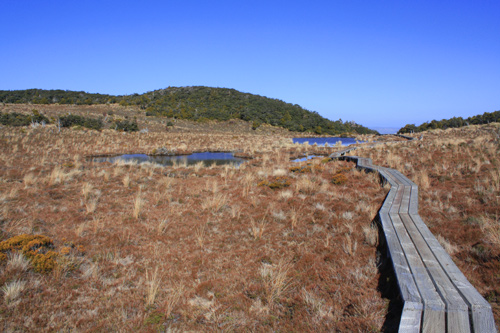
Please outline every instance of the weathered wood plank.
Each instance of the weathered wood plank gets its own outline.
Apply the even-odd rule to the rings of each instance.
[[[398,287],[402,297],[405,302],[410,302],[422,304],[422,300],[405,255],[402,247],[397,236],[391,220],[388,214],[381,214],[380,218],[388,248],[388,254],[390,255],[397,280]]]
[[[420,215],[410,215],[419,231],[432,251],[438,262],[444,270],[452,283],[462,296],[469,308],[471,315],[472,326],[474,332],[496,332],[494,317],[490,305],[474,287],[470,283],[443,248],[421,219]]]
[[[484,332],[489,333],[493,333],[497,332],[495,323],[493,315],[491,308],[479,307],[481,308],[472,308],[472,315],[473,321],[472,319],[473,332],[477,333]]]
[[[415,185],[411,187],[411,193],[409,209],[409,213],[412,214],[418,214],[418,187],[419,186]]]
[[[419,303],[413,302],[405,302],[403,309],[399,327],[399,332],[404,333],[416,333],[420,332],[422,316],[423,307],[422,303],[418,302]]]
[[[400,206],[399,213],[408,213],[409,211],[410,199],[411,191],[411,187],[409,186],[403,186],[403,197],[402,202]]]
[[[399,211],[403,198],[404,191],[404,187],[397,187],[396,190],[396,194],[391,207],[389,211],[389,213],[391,216],[399,213]]]
[[[445,305],[440,296],[437,292],[426,268],[420,257],[414,244],[408,234],[398,214],[397,213],[390,216],[398,238],[405,255],[419,292],[423,301],[424,307],[423,313],[422,326],[425,332],[428,330],[434,332],[445,332],[446,323],[445,310]]]
[[[428,271],[434,285],[436,289],[441,296],[446,306],[448,332],[470,332],[470,325],[469,320],[468,307],[436,259],[432,251],[429,247],[416,227],[411,217],[407,214],[399,214],[403,223],[415,246],[424,264]]]

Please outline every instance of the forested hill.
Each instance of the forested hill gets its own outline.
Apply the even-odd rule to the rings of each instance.
[[[364,133],[377,133],[352,121],[344,122],[342,120],[332,121],[320,116],[317,112],[309,111],[296,104],[292,104],[282,101],[248,93],[243,93],[233,89],[194,86],[192,87],[171,87],[141,94],[117,96],[60,90],[45,90],[37,89],[6,91],[0,91],[0,102],[7,103],[60,104],[77,104],[90,105],[95,104],[118,103],[123,106],[132,105],[138,106],[151,116],[161,116],[198,121],[240,119],[252,122],[255,128],[264,123],[283,127],[293,131],[303,132],[307,131],[319,134]]]
[[[430,122],[426,122],[418,126],[411,124],[406,125],[397,132],[400,134],[411,133],[415,133],[433,129],[439,129],[456,128],[471,125],[487,124],[493,122],[500,122],[500,111],[496,111],[492,112],[486,112],[483,114],[470,117],[464,119],[461,117],[455,117],[448,119],[443,119],[439,121],[433,120]]]

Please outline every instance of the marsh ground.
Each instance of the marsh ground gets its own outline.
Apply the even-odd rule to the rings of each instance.
[[[131,331],[183,330],[261,331],[278,330],[333,331],[380,331],[388,314],[389,300],[382,297],[380,286],[386,276],[381,276],[377,267],[377,230],[370,225],[388,190],[381,187],[376,177],[356,171],[353,164],[319,158],[299,164],[290,164],[290,159],[307,154],[326,155],[340,148],[294,145],[290,138],[296,134],[264,126],[255,131],[246,123],[235,122],[200,124],[179,121],[167,127],[164,119],[146,117],[138,110],[114,106],[58,106],[5,105],[0,111],[28,113],[35,108],[52,117],[69,112],[76,114],[113,119],[136,119],[143,133],[125,133],[107,129],[99,131],[75,128],[58,130],[55,126],[14,128],[0,127],[0,202],[1,242],[0,283],[3,293],[0,308],[0,322],[3,330],[66,330]],[[491,125],[427,132],[421,142],[392,137],[359,136],[359,140],[385,142],[374,147],[355,151],[356,155],[373,158],[374,164],[397,168],[420,186],[419,213],[470,281],[492,305],[497,323],[500,317],[500,226],[498,218],[500,206],[499,125]],[[153,164],[93,163],[88,156],[127,153],[150,153],[162,147],[173,153],[187,153],[197,151],[232,151],[250,160],[238,168],[226,166],[178,165],[163,168]],[[25,250],[12,244],[15,236],[20,241],[31,241]],[[45,242],[31,239],[32,235],[46,235]]]
[[[195,330],[256,330],[379,331],[387,314],[388,302],[377,289],[380,277],[377,267],[377,230],[370,225],[388,190],[381,187],[376,177],[355,170],[353,164],[319,158],[302,164],[291,164],[290,159],[306,153],[327,154],[336,148],[293,146],[291,139],[278,134],[259,135],[254,133],[195,133],[156,131],[124,133],[111,130],[61,129],[51,125],[37,128],[0,128],[0,206],[2,253],[0,280],[3,292],[0,308],[2,330],[81,330],[116,331]],[[130,152],[147,153],[163,146],[174,152],[205,151],[236,151],[252,159],[237,168],[226,166],[186,166],[160,167],[154,164],[94,163],[87,156]],[[30,239],[30,234],[49,237],[43,242]],[[13,240],[26,240],[25,248],[16,248]]]

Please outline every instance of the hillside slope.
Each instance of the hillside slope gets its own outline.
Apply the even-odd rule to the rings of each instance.
[[[376,132],[354,122],[332,121],[323,117],[316,112],[307,110],[296,104],[292,104],[282,101],[226,88],[215,88],[199,86],[191,87],[171,87],[141,94],[117,96],[60,90],[47,90],[35,89],[11,91],[0,91],[0,103],[69,104],[85,105],[118,103],[123,106],[132,105],[137,105],[149,115],[162,116],[178,119],[193,120],[203,122],[207,120],[221,120],[240,119],[251,122],[255,128],[262,124],[268,124],[299,132],[314,132],[318,134],[327,134],[356,133],[363,134]]]
[[[448,119],[443,119],[439,121],[433,120],[430,122],[426,122],[416,127],[414,124],[407,124],[397,132],[400,134],[421,132],[434,129],[440,129],[457,128],[466,126],[471,125],[475,125],[488,124],[494,122],[500,122],[500,111],[495,111],[493,112],[486,112],[481,115],[472,116],[465,119],[461,117],[455,117]]]

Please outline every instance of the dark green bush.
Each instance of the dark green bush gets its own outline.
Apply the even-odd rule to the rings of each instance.
[[[102,129],[103,125],[103,123],[101,119],[97,119],[84,117],[76,115],[70,115],[64,116],[59,117],[60,123],[62,127],[82,126],[91,129],[98,130]]]
[[[134,121],[133,122],[126,120],[122,121],[117,121],[116,120],[114,129],[121,131],[130,132],[134,132],[139,130],[139,128],[137,123],[138,122]]]
[[[40,123],[44,122],[46,123],[50,123],[49,119],[43,115],[38,112],[37,110],[33,110],[31,115],[21,114],[16,112],[10,113],[0,113],[0,124],[8,126],[28,126],[32,123]]]

